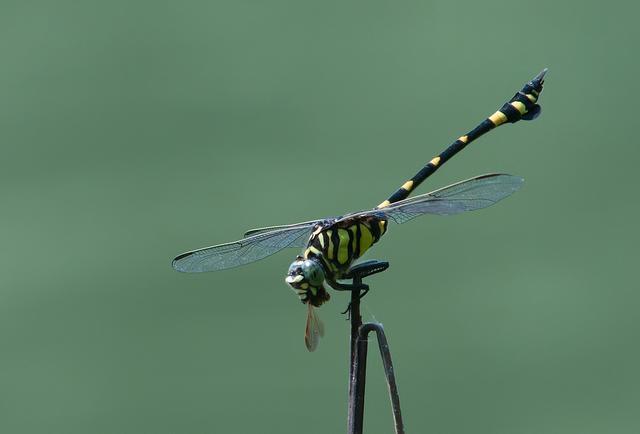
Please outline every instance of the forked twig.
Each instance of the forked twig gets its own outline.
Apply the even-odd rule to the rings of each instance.
[[[359,289],[352,289],[349,309],[351,325],[350,378],[349,389],[348,434],[362,434],[363,430],[364,405],[366,378],[366,363],[368,347],[368,336],[371,331],[376,332],[391,401],[396,434],[404,434],[404,427],[401,414],[398,391],[389,347],[382,324],[378,323],[362,323],[360,312],[361,290],[368,290],[367,285],[362,284],[362,278],[388,269],[388,262],[369,261],[351,268],[348,278],[353,279],[353,285]]]

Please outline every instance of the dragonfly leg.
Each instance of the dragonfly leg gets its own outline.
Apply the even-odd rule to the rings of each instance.
[[[365,296],[369,291],[369,286],[362,282],[362,278],[385,271],[389,266],[388,262],[373,260],[369,260],[353,266],[341,277],[341,280],[351,280],[351,283],[341,283],[334,280],[327,280],[327,283],[334,289],[338,291],[348,291],[353,293],[357,291],[357,302]],[[354,301],[354,297],[342,314],[347,314],[349,320],[351,315],[352,305]]]
[[[361,283],[355,283],[357,282],[347,284],[345,283],[340,283],[336,281],[328,281],[329,285],[334,289],[338,291],[351,291],[355,290],[368,291],[368,285]]]
[[[369,289],[368,285],[362,283],[362,278],[385,271],[389,266],[388,262],[373,260],[369,260],[353,266],[341,277],[341,280],[352,280],[352,283],[341,283],[334,280],[328,280],[329,285],[336,290],[341,291],[351,291],[355,290],[368,291]]]
[[[341,312],[341,314],[346,314],[347,316],[346,320],[349,321],[351,320],[351,311],[352,303],[350,302],[345,310],[346,311]]]
[[[364,285],[366,288],[361,291],[358,296],[358,301],[362,299],[369,291],[369,289],[368,285]],[[352,302],[350,302],[347,307],[345,311],[341,312],[341,314],[347,314],[347,320],[350,320],[350,317]]]
[[[368,260],[355,265],[350,268],[345,274],[343,278],[346,279],[353,279],[354,283],[361,281],[365,277],[385,271],[389,267],[389,263],[385,261],[372,260]]]

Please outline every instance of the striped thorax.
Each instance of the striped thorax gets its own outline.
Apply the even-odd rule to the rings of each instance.
[[[387,220],[370,216],[366,218],[346,218],[320,225],[313,231],[303,255],[298,257],[290,266],[286,281],[298,294],[303,303],[310,303],[315,306],[319,306],[330,298],[323,285],[324,281],[331,285],[343,276],[355,260],[361,257],[372,245],[376,243],[387,230]]]

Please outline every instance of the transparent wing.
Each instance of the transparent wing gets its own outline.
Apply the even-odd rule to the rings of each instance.
[[[308,309],[304,340],[308,351],[312,352],[316,349],[319,342],[320,338],[324,336],[324,326],[313,306],[310,304],[308,304]]]
[[[178,255],[172,262],[173,268],[181,272],[203,272],[220,270],[240,266],[262,259],[288,247],[299,247],[307,241],[315,222],[310,222],[302,224],[292,225],[285,228],[261,232],[237,241],[191,251]]]
[[[518,190],[525,181],[520,177],[504,174],[487,174],[456,183],[438,190],[395,203],[385,208],[368,211],[356,214],[357,216],[368,215],[374,215],[386,218],[396,223],[402,224],[422,214],[450,215],[484,208],[493,205]]]
[[[246,238],[267,232],[270,232],[278,230],[289,230],[304,226],[305,227],[312,226],[321,221],[322,220],[315,220],[289,225],[274,226],[259,228],[251,229],[245,232],[243,236]],[[290,245],[287,247],[296,247],[300,248],[306,246],[307,240],[305,237],[301,237]]]

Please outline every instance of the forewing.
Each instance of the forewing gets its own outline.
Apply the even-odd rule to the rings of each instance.
[[[289,229],[293,229],[304,226],[305,227],[312,226],[322,220],[313,220],[311,221],[303,222],[294,224],[286,225],[273,226],[258,228],[251,229],[245,232],[243,236],[246,238],[255,235],[266,232],[271,232],[277,230]]]
[[[435,191],[398,202],[387,207],[366,212],[364,214],[377,216],[386,218],[400,224],[404,223],[420,215],[426,214],[443,215],[451,215],[484,208],[494,204],[518,190],[524,182],[522,178],[515,176],[503,174],[488,174],[462,181]]]
[[[245,238],[269,232],[280,230],[292,230],[303,227],[312,227],[319,222],[323,220],[314,220],[305,222],[289,225],[274,226],[261,228],[257,228],[249,230],[244,233]],[[304,237],[301,237],[296,240],[290,245],[287,247],[299,247],[297,248],[305,247],[308,240]]]
[[[172,262],[173,268],[181,272],[203,272],[220,270],[244,265],[262,259],[288,247],[298,247],[306,242],[311,232],[314,223],[304,225],[292,225],[287,228],[262,232],[237,241],[190,251],[177,256]]]

